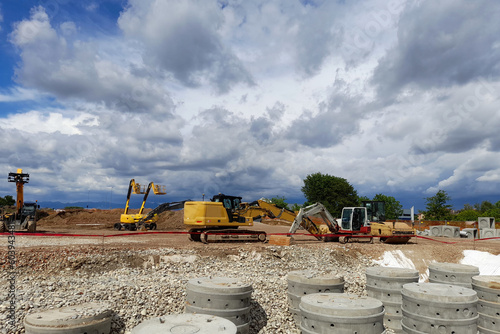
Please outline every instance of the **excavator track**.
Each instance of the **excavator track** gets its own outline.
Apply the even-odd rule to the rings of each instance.
[[[236,229],[191,229],[189,232],[189,240],[197,242],[202,242],[206,244],[210,243],[225,242],[266,242],[267,236],[265,231],[244,230]]]

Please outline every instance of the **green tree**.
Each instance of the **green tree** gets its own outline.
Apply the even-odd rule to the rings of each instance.
[[[16,203],[13,197],[9,195],[4,196],[6,197],[0,197],[0,206],[12,206]]]
[[[322,203],[333,216],[340,217],[343,207],[353,206],[357,206],[358,200],[357,192],[353,187],[346,179],[326,174],[322,174],[318,172],[318,173],[308,175],[304,181],[304,185],[301,189],[309,203],[313,203],[318,202]]]
[[[447,220],[451,218],[451,212],[450,212],[452,205],[445,204],[452,199],[446,192],[442,190],[438,190],[438,192],[433,196],[425,198],[426,202],[426,207],[427,211],[424,212],[426,220]]]
[[[471,209],[466,209],[468,210],[463,210],[456,215],[455,214],[454,220],[459,221],[477,221],[477,220],[480,215],[480,214],[477,210]]]
[[[465,211],[468,210],[475,210],[474,206],[469,204],[464,204],[463,210]]]
[[[369,197],[365,196],[359,196],[358,199],[358,206],[362,206],[362,202],[365,201],[370,201],[371,199]]]
[[[271,197],[270,202],[273,204],[281,208],[289,209],[288,206],[287,202],[286,204],[286,199],[284,196],[280,197],[281,196],[277,196],[272,198]]]
[[[500,220],[500,209],[495,207],[493,207],[493,208],[481,213],[481,216],[488,217],[495,217],[495,220]]]
[[[386,219],[396,219],[402,215],[403,213],[403,209],[401,203],[394,198],[394,197],[381,194],[376,194],[373,199],[375,201],[382,201],[385,203]]]
[[[291,211],[299,211],[302,207],[302,206],[296,203],[294,203],[291,208]]]
[[[495,207],[491,202],[487,201],[483,201],[482,203],[481,201],[480,210],[482,212],[487,212],[487,211],[495,208]]]

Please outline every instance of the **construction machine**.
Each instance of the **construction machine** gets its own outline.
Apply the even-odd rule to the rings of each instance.
[[[17,173],[9,173],[8,178],[8,182],[15,182],[17,191],[16,208],[15,212],[11,213],[4,213],[0,222],[0,232],[4,232],[8,230],[26,230],[31,233],[36,232],[36,217],[37,209],[39,209],[39,205],[35,202],[24,202],[24,184],[29,183],[29,174],[23,173],[22,169],[17,169]]]
[[[253,218],[242,215],[242,197],[220,194],[213,196],[210,201],[186,201],[184,204],[184,224],[190,227],[189,232],[189,239],[192,241],[200,241],[204,243],[215,242],[240,241],[258,241],[265,242],[267,238],[265,231],[245,230],[238,228],[253,226]]]
[[[161,204],[151,211],[137,222],[138,230],[152,229],[156,229],[157,225],[156,224],[158,217],[162,212],[181,209],[184,207],[184,203],[191,200],[183,200],[185,201],[180,201],[164,203]],[[150,225],[155,224],[152,226]]]
[[[290,222],[290,223],[294,221],[296,214],[292,211],[285,208],[280,207],[263,199],[258,200],[250,203],[241,203],[241,207],[240,214],[246,217],[251,217],[255,222],[261,219],[265,216],[274,219],[274,218]]]
[[[128,190],[126,204],[124,212],[120,217],[120,223],[115,223],[114,229],[119,230],[123,229],[133,231],[140,229],[144,229],[155,230],[157,226],[157,216],[153,216],[146,220],[146,215],[143,213],[147,199],[152,188],[155,195],[166,195],[165,186],[160,185],[156,185],[151,181],[146,188],[136,183],[134,179],[131,179]],[[130,198],[132,193],[137,194],[144,194],[144,195],[141,207],[137,214],[128,214]]]
[[[416,230],[406,222],[390,222],[386,221],[385,212],[385,203],[382,201],[363,201],[362,204],[367,210],[368,216],[372,217],[370,227],[371,235],[379,238],[381,242],[396,244],[406,244],[411,238],[416,236]],[[412,222],[413,220],[413,213],[412,216]]]
[[[385,203],[382,201],[364,201],[362,207],[346,207],[342,209],[342,214],[340,219],[335,219],[321,203],[317,203],[300,210],[290,229],[289,233],[295,233],[300,226],[308,231],[319,240],[326,241],[338,241],[342,243],[346,243],[353,239],[373,241],[374,236],[380,237],[380,240],[387,243],[407,243],[411,237],[415,236],[415,231],[406,225],[397,225],[389,222],[385,222]]]

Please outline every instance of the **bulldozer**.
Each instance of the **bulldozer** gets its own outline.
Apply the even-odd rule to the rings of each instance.
[[[135,182],[135,180],[131,178],[129,185],[124,213],[120,217],[120,223],[114,223],[114,230],[119,230],[123,229],[131,231],[135,231],[139,229],[144,230],[155,230],[157,227],[157,215],[153,215],[145,219],[147,215],[143,213],[147,199],[152,188],[155,195],[162,195],[166,194],[165,187],[166,186],[156,185],[151,181],[146,188]],[[137,194],[144,194],[142,204],[138,214],[128,214],[130,198],[132,193]]]
[[[244,210],[241,204],[242,197],[219,194],[212,197],[210,201],[186,201],[184,204],[184,224],[189,227],[189,240],[206,243],[213,242],[244,241],[256,241],[265,242],[267,238],[266,232],[262,231],[248,230],[238,229],[241,227],[246,227],[253,226],[253,218],[241,214]]]
[[[8,178],[8,182],[15,182],[17,191],[16,208],[15,212],[2,214],[2,217],[0,223],[0,232],[5,232],[9,230],[21,231],[26,230],[31,233],[36,232],[36,218],[37,210],[40,206],[35,202],[24,202],[24,184],[29,183],[29,173],[23,173],[22,169],[17,169],[17,173],[9,173]]]
[[[319,240],[326,241],[337,241],[344,243],[354,240],[365,240],[372,242],[374,237],[379,237],[381,242],[392,243],[407,243],[411,238],[415,236],[415,230],[404,223],[394,223],[385,221],[385,203],[382,201],[364,201],[361,207],[346,207],[342,209],[342,214],[340,219],[335,219],[321,203],[317,203],[300,210],[290,229],[289,233],[293,235],[299,228],[303,228],[308,231]]]

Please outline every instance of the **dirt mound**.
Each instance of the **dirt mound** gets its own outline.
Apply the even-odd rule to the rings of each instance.
[[[90,229],[94,230],[107,229],[113,229],[114,224],[120,221],[120,217],[124,209],[101,210],[95,209],[90,210],[82,209],[71,209],[62,211],[47,211],[45,217],[38,220],[37,225],[38,229],[62,228],[69,229]],[[183,209],[176,211],[168,211],[161,213],[158,217],[157,228],[160,230],[184,230],[183,217]],[[129,214],[137,214],[139,210],[129,210]],[[143,213],[148,213],[152,209],[146,209]]]
[[[157,229],[162,230],[186,230],[186,226],[183,222],[184,220],[183,210],[179,210],[175,211],[166,211],[158,215]]]

